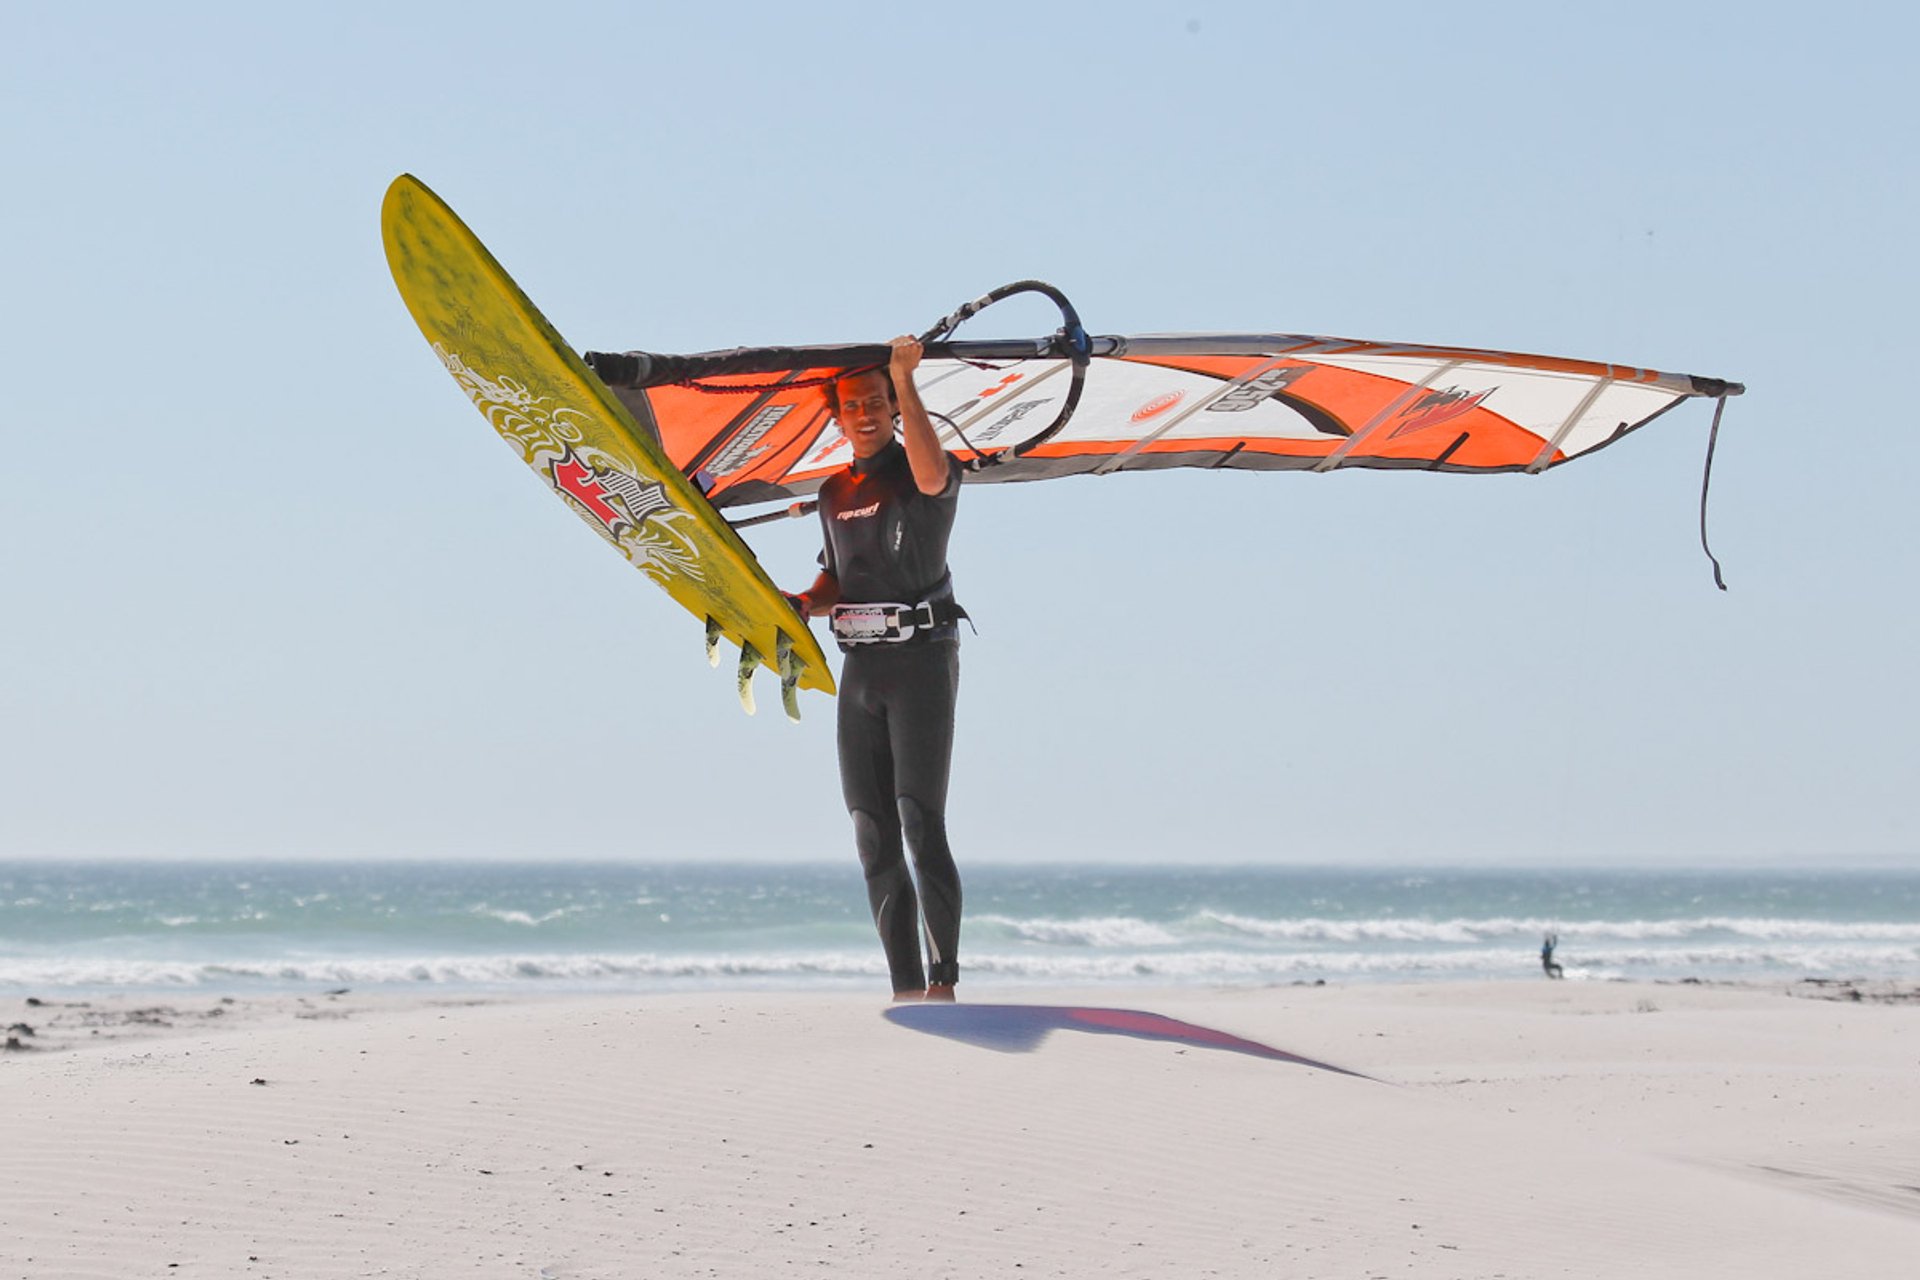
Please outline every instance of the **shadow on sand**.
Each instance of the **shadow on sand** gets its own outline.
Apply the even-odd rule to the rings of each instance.
[[[1216,1030],[1149,1012],[1091,1007],[929,1003],[894,1005],[883,1016],[900,1026],[1001,1052],[1032,1053],[1052,1031],[1065,1030],[1169,1042],[1233,1052],[1369,1079],[1360,1073],[1284,1051]]]

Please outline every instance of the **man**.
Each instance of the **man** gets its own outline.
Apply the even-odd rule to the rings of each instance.
[[[843,791],[896,999],[953,1000],[962,890],[947,838],[945,815],[958,678],[958,618],[966,616],[953,601],[946,551],[961,485],[962,465],[941,448],[912,378],[923,352],[917,339],[895,338],[888,367],[847,375],[827,386],[828,402],[855,454],[851,467],[827,480],[818,497],[825,544],[821,573],[809,589],[790,600],[805,617],[828,614],[845,658],[839,686],[837,737]]]

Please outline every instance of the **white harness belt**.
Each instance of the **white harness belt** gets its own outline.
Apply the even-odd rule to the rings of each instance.
[[[910,640],[919,632],[931,629],[955,618],[939,618],[933,602],[923,601],[916,605],[888,603],[838,604],[831,608],[830,623],[834,635],[842,644],[855,645],[882,643],[898,643]]]

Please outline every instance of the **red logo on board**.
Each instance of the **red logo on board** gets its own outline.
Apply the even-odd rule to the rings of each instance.
[[[551,464],[549,473],[556,491],[576,505],[579,510],[617,539],[628,531],[640,528],[650,516],[673,510],[674,502],[667,494],[664,486],[656,482],[643,481],[613,466],[597,466],[569,452]]]
[[[626,522],[626,516],[608,501],[611,495],[604,485],[595,477],[591,469],[576,457],[570,456],[552,466],[554,485],[564,494],[572,499],[610,529]]]

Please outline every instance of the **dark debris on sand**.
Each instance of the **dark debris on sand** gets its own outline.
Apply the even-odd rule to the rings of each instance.
[[[1897,1004],[1920,1004],[1920,984],[1891,980],[1842,979],[1833,978],[1807,977],[1789,985],[1787,994],[1792,997],[1858,1003]]]
[[[212,1028],[231,1023],[252,1024],[287,1016],[306,1016],[299,1010],[312,1003],[302,998],[294,1005],[280,999],[238,1001],[229,995],[209,999],[205,1004],[140,1004],[130,1000],[62,1001],[26,996],[23,1004],[34,1013],[34,1023],[16,1022],[7,1030],[3,1052],[42,1049],[52,1051]],[[317,1015],[340,1020],[351,1016],[351,1009],[335,1002],[346,992],[329,992],[326,1011]]]

